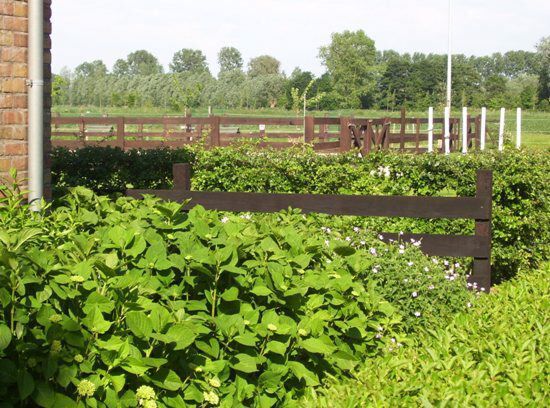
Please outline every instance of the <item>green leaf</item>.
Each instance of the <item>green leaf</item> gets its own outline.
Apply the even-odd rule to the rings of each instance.
[[[109,322],[104,319],[103,315],[100,311],[96,309],[92,309],[88,315],[81,322],[92,332],[102,334],[107,332],[111,326],[113,322]]]
[[[257,285],[253,287],[251,291],[252,293],[258,296],[267,296],[273,293],[270,289],[265,286]]]
[[[11,341],[12,337],[11,331],[10,330],[7,325],[4,324],[0,324],[0,351],[2,351],[6,349],[9,345]]]
[[[268,342],[266,347],[267,351],[268,351],[281,355],[285,356],[287,349],[288,349],[286,344],[281,342],[275,341],[272,341]]]
[[[236,361],[231,365],[235,370],[247,373],[252,373],[258,371],[256,360],[255,358],[249,355],[240,353],[236,355],[231,361]]]
[[[189,347],[194,342],[197,335],[194,330],[194,326],[190,324],[180,323],[169,328],[164,338],[166,343],[176,343],[175,350],[183,350]]]
[[[256,336],[251,333],[244,333],[233,338],[234,341],[245,346],[248,346],[253,347],[257,344],[258,340]]]
[[[226,301],[234,301],[238,299],[239,293],[238,288],[234,286],[223,292],[223,294],[221,296],[222,299]]]
[[[304,380],[307,386],[316,386],[320,384],[319,380],[316,374],[306,368],[302,363],[294,361],[289,361],[287,365],[297,378],[301,380]]]
[[[320,339],[314,338],[309,338],[301,342],[301,347],[310,352],[313,353],[328,355],[334,352],[335,347],[326,343]]]
[[[17,382],[20,400],[22,401],[31,395],[34,390],[35,386],[33,378],[29,372],[25,370],[21,370],[18,374]]]
[[[159,387],[171,391],[177,391],[181,389],[183,385],[183,383],[178,375],[174,371],[163,368],[161,369],[151,377],[153,383]]]
[[[144,312],[140,311],[133,311],[127,313],[125,319],[128,327],[132,332],[136,336],[143,339],[148,339],[151,335],[153,331],[152,323],[148,316]]]

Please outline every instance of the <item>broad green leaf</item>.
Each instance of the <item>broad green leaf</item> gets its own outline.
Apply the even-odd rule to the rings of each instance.
[[[304,380],[307,386],[316,386],[320,384],[318,377],[315,373],[307,369],[302,363],[294,361],[287,362],[287,364],[290,369],[299,380]]]
[[[256,360],[255,358],[249,355],[240,353],[234,356],[235,357],[231,360],[235,362],[233,362],[232,366],[235,370],[247,373],[252,373],[258,371]]]
[[[34,390],[35,386],[33,378],[29,372],[25,370],[21,370],[18,374],[17,382],[20,400],[24,400],[31,395]]]
[[[133,311],[127,313],[125,318],[128,328],[138,337],[144,339],[148,339],[152,333],[153,329],[151,321],[147,315],[142,311]]]
[[[223,293],[221,296],[222,299],[226,301],[233,301],[237,300],[239,295],[239,291],[237,287],[233,286],[225,291]]]
[[[10,330],[7,325],[4,324],[0,324],[0,351],[2,351],[6,349],[9,345],[11,341],[12,337],[11,331]]]
[[[328,355],[334,352],[335,347],[329,344],[327,344],[320,339],[316,338],[308,338],[310,339],[303,340],[300,344],[301,347],[310,352],[313,353]]]

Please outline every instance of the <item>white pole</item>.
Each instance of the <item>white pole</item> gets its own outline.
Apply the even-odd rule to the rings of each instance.
[[[505,108],[501,108],[500,115],[499,135],[498,144],[498,150],[503,152],[504,148],[504,140],[505,120]]]
[[[517,127],[516,144],[516,148],[519,149],[521,148],[522,130],[522,110],[521,108],[517,108]]]
[[[447,95],[446,106],[451,107],[452,82],[452,0],[449,0],[449,11],[448,44],[448,51],[447,74]]]
[[[468,150],[468,109],[467,107],[463,107],[462,116],[462,154],[466,154]]]
[[[487,108],[483,107],[482,106],[481,119],[480,140],[480,150],[485,150],[486,134],[486,126],[487,112]]]
[[[449,155],[450,153],[450,107],[446,106],[448,107],[445,107],[444,132],[445,155]]]
[[[431,153],[433,152],[433,145],[434,125],[434,109],[433,107],[429,107],[428,118],[428,152]]]

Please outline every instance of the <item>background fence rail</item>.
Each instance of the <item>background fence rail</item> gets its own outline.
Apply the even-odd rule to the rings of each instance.
[[[316,151],[329,153],[344,152],[358,147],[365,154],[379,150],[395,150],[412,153],[422,153],[428,151],[429,127],[428,120],[423,118],[407,118],[404,110],[400,118],[356,118],[348,117],[332,118],[307,116],[303,118],[243,117],[230,117],[220,116],[198,117],[185,116],[177,117],[52,117],[52,143],[54,147],[62,147],[76,149],[88,146],[113,146],[126,150],[136,148],[148,149],[161,147],[176,148],[202,141],[208,146],[227,146],[243,140],[255,140],[260,147],[286,148],[298,144],[307,143],[312,145]],[[444,152],[444,118],[436,118],[433,123],[434,141],[434,150]],[[451,130],[450,135],[451,151],[459,151],[461,143],[460,128],[460,118],[451,118],[450,124]],[[478,145],[480,127],[478,119],[468,117],[468,149]]]

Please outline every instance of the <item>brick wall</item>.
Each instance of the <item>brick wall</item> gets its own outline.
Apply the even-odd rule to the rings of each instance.
[[[0,178],[4,179],[8,177],[9,168],[17,169],[20,178],[27,178],[28,158],[27,136],[28,132],[27,88],[26,81],[28,76],[27,57],[28,31],[28,7],[27,0],[0,0]],[[51,30],[51,0],[44,0],[44,15],[45,19],[44,66],[45,85],[44,89],[45,113],[44,117],[45,155],[45,194],[48,198],[51,193],[50,162],[49,154],[51,149],[50,137],[51,107],[51,42],[50,38]]]

